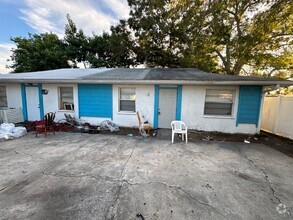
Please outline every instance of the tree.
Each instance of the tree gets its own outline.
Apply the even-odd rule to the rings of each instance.
[[[284,43],[287,44],[288,37],[292,35],[292,1],[274,0],[276,1],[258,0],[228,1],[222,1],[218,0],[211,3],[212,10],[210,20],[207,31],[212,32],[214,39],[213,43],[215,51],[223,63],[224,69],[227,74],[232,74],[239,75],[244,65],[256,66],[267,64],[265,67],[267,68],[271,65],[267,62],[272,59],[267,60],[268,57],[277,57],[283,54],[284,50]],[[283,25],[288,25],[290,29],[285,29]],[[291,14],[287,12],[291,10]],[[278,32],[277,36],[274,35]]]
[[[110,49],[110,36],[108,33],[104,33],[100,36],[95,34],[92,38],[89,39],[89,53],[87,57],[87,59],[90,63],[92,68],[96,68],[103,67],[110,68],[115,67],[115,65],[112,60],[111,57],[112,57]]]
[[[256,17],[253,32],[255,33],[254,37],[256,45],[254,52],[253,50],[254,58],[252,64],[255,70],[255,71],[264,73],[266,76],[270,77],[274,76],[275,77],[279,75],[282,78],[288,78],[293,75],[293,1],[278,1],[277,3],[273,4],[270,10],[261,13]]]
[[[105,67],[109,68],[122,67],[130,67],[136,65],[136,57],[134,52],[136,48],[132,39],[130,31],[129,31],[125,21],[121,20],[119,24],[110,28],[111,34],[105,32],[101,35],[94,35],[89,41],[89,53],[87,58],[91,65],[91,67]]]
[[[142,1],[138,0],[129,0],[128,2],[131,9],[130,12],[130,17],[128,20],[129,27],[134,31],[137,45],[139,45],[140,49],[137,55],[139,61],[150,67],[179,67],[181,58],[183,55],[180,49],[185,40],[181,37],[180,30],[176,28],[176,20],[178,20],[178,14],[171,14],[171,10],[168,6],[168,0],[146,0]]]
[[[68,59],[72,61],[74,67],[76,68],[78,62],[82,62],[83,63],[85,68],[89,67],[88,66],[86,60],[87,54],[88,56],[89,46],[89,41],[82,29],[77,30],[77,28],[75,24],[72,19],[71,19],[69,14],[67,14],[67,18],[68,24],[66,24],[65,28],[65,32],[64,41],[66,45],[66,50],[68,58]]]
[[[255,68],[262,66],[269,69],[272,64],[276,62],[271,59],[273,63],[268,63],[267,56],[278,57],[288,53],[292,53],[293,2],[289,0],[212,0],[207,1],[197,0],[128,0],[131,9],[128,21],[130,27],[134,30],[138,45],[141,47],[141,54],[144,54],[146,65],[150,66],[175,67],[187,67],[191,66],[203,68],[207,70],[221,72],[227,74],[239,75],[246,64]]]
[[[135,43],[131,35],[131,32],[125,20],[120,20],[119,24],[110,28],[111,33],[110,38],[110,46],[112,53],[112,58],[115,62],[117,67],[128,67],[136,65],[136,55],[135,50],[136,52],[138,48],[135,45]]]
[[[48,33],[43,34],[29,34],[29,38],[16,37],[10,39],[16,44],[16,48],[12,50],[11,60],[13,63],[9,68],[13,68],[15,73],[22,72],[27,72],[36,71],[49,70],[61,68],[69,68],[65,51],[65,47],[64,43],[60,40],[56,34]]]

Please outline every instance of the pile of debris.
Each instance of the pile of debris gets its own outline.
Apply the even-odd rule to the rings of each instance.
[[[102,122],[101,122],[100,126],[91,125],[91,124],[87,122],[77,118],[73,117],[69,114],[64,114],[65,117],[66,118],[61,120],[56,123],[57,130],[62,130],[60,131],[67,130],[64,128],[68,127],[72,128],[71,130],[75,132],[79,132],[96,134],[100,132],[100,130],[108,130],[112,132],[119,132],[120,130],[118,125],[109,120],[105,120]]]

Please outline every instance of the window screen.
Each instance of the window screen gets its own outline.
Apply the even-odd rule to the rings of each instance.
[[[7,108],[7,100],[6,91],[6,87],[4,86],[0,86],[0,108]]]
[[[135,88],[120,88],[120,98],[119,102],[120,108],[119,107],[120,111],[136,112],[135,103],[136,97]]]
[[[59,89],[60,93],[59,96],[60,100],[59,109],[62,110],[74,110],[73,97],[73,88],[71,87],[60,87]]]
[[[223,115],[230,116],[232,115],[233,95],[233,90],[206,90],[205,105],[204,111],[204,115]]]

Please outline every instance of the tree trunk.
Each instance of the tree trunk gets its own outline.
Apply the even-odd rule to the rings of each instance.
[[[231,62],[230,49],[228,44],[226,44],[226,55],[227,59],[226,70],[227,75],[233,75],[233,73],[231,73]]]
[[[228,66],[228,62],[226,61],[224,56],[217,50],[215,51],[222,61],[225,68],[226,74],[229,75],[230,73],[230,66]]]
[[[231,74],[235,75],[239,75],[240,74],[240,70],[241,70],[244,64],[243,61],[239,60],[237,60],[233,68],[233,73]]]

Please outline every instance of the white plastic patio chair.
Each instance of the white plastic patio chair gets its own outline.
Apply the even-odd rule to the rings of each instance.
[[[174,142],[174,137],[176,133],[182,135],[182,141],[184,141],[184,135],[185,137],[186,143],[188,143],[187,127],[185,123],[182,121],[173,121],[171,122],[172,132],[172,145]]]

